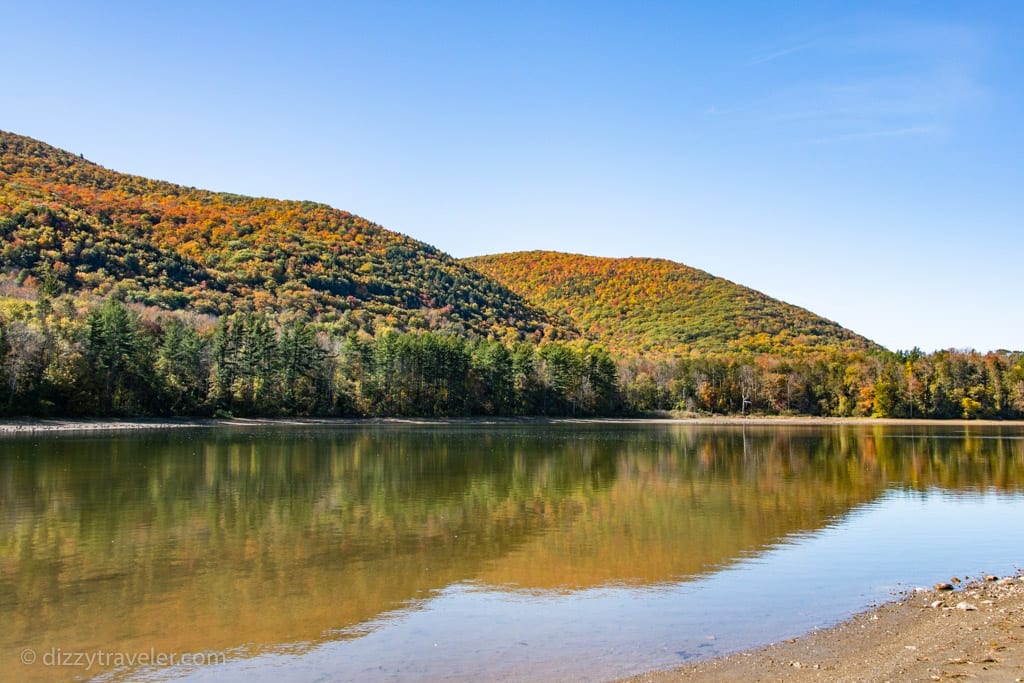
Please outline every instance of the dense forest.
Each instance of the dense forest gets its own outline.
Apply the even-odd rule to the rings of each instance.
[[[448,333],[384,331],[373,337],[361,331],[338,336],[317,330],[305,316],[269,317],[261,313],[239,312],[216,319],[163,311],[110,298],[91,305],[66,295],[8,305],[0,320],[0,413],[15,415],[291,415],[382,416],[537,415],[614,414],[620,410],[615,364],[606,352],[589,344],[506,342],[482,339],[471,340]]]
[[[691,413],[954,418],[1024,418],[1024,354],[945,351],[930,354],[877,351],[831,352],[790,358],[750,353],[675,358],[616,360],[602,348],[587,341],[533,343],[467,338],[449,333],[380,331],[375,337],[361,331],[338,335],[319,330],[303,315],[273,317],[254,312],[240,312],[213,319],[108,299],[88,304],[67,294],[53,299],[8,303],[0,320],[0,412],[12,415],[284,415],[305,416],[632,415],[669,410]]]
[[[381,227],[352,214],[312,202],[272,200],[205,191],[111,171],[33,139],[0,131],[0,268],[23,281],[29,278],[44,284],[48,293],[73,292],[216,316],[242,311],[271,315],[302,310],[314,321],[340,332],[361,330],[371,333],[377,328],[439,330],[512,340],[572,338],[573,332],[553,325],[548,315],[495,282],[433,247]]]
[[[661,259],[611,259],[545,252],[516,253],[458,261],[432,247],[322,204],[251,198],[199,190],[114,172],[30,138],[0,132],[0,413],[7,415],[322,415],[326,416],[631,415],[662,411],[709,414],[795,414],[833,416],[1024,418],[1024,358],[1021,353],[956,351],[892,353],[828,320],[699,270]]]
[[[616,354],[698,354],[740,352],[787,354],[815,353],[822,351],[860,351],[878,347],[862,337],[808,311],[699,270],[664,259],[642,258],[606,258],[542,251],[529,251],[477,257],[463,261],[493,278],[535,305],[543,308]]]
[[[1002,351],[983,354],[977,352],[951,349],[925,354],[916,349],[909,352],[872,351],[843,353],[833,352],[797,357],[743,354],[678,359],[636,360],[620,364],[620,385],[624,392],[623,403],[632,411],[671,410],[702,413],[920,418],[961,418],[1024,419],[1024,353]]]

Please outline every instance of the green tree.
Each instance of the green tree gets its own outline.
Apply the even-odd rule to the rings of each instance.
[[[220,320],[214,332],[212,340],[211,397],[215,402],[217,408],[228,412],[232,411],[234,403],[234,387],[239,374],[238,367],[238,350],[241,344],[241,337],[239,327],[231,317],[225,317]]]
[[[168,405],[171,413],[177,415],[188,415],[202,412],[207,398],[210,376],[210,361],[208,345],[195,328],[176,318],[172,318],[163,326],[163,339],[157,353],[156,367],[168,397]]]
[[[155,378],[150,341],[144,337],[137,314],[129,310],[123,303],[111,298],[88,315],[88,329],[87,360],[92,371],[99,401],[99,409],[102,414],[119,414],[145,412],[153,407]]]
[[[240,317],[240,341],[235,355],[238,378],[236,384],[236,400],[249,414],[272,414],[280,409],[279,399],[281,387],[279,381],[280,358],[278,354],[277,335],[269,320],[262,314],[245,313]]]
[[[503,415],[510,414],[514,407],[514,392],[513,359],[509,348],[497,341],[483,341],[476,343],[471,352],[473,411],[491,415]]]
[[[309,414],[331,408],[322,405],[320,388],[326,353],[318,342],[314,328],[302,319],[294,319],[282,327],[278,344],[278,350],[280,357],[280,377],[283,387],[284,411],[294,414]]]

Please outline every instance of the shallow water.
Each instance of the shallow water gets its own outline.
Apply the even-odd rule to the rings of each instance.
[[[563,424],[197,430],[109,436],[57,435],[0,441],[0,677],[46,680],[86,677],[209,680],[603,680],[742,649],[827,626],[901,589],[980,572],[1007,573],[1024,560],[1024,427],[571,425]],[[210,666],[124,666],[130,654],[198,653],[222,662]],[[78,653],[106,652],[106,661],[77,656],[78,667],[45,665]],[[37,657],[33,666],[19,663],[28,649]]]

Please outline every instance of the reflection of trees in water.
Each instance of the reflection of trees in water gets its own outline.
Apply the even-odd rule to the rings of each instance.
[[[330,631],[362,622],[454,582],[472,580],[537,588],[577,588],[613,582],[656,583],[707,571],[795,532],[813,530],[891,487],[1020,490],[1024,477],[1024,440],[1002,438],[1000,429],[973,429],[967,434],[921,430],[893,438],[893,428],[600,428],[537,427],[381,429],[310,432],[198,432],[125,437],[6,442],[0,481],[0,594],[10,626],[3,650],[19,642],[124,644],[180,650],[315,640]]]
[[[760,549],[793,532],[816,530],[856,505],[872,500],[888,487],[982,490],[986,489],[1019,490],[1024,479],[1024,441],[978,437],[934,438],[926,434],[894,440],[886,430],[836,429],[723,428],[685,427],[664,434],[652,448],[649,434],[637,447],[645,452],[623,452],[618,459],[616,484],[603,496],[577,496],[578,512],[560,527],[532,539],[482,576],[490,582],[545,588],[584,587],[610,582],[656,583],[705,572]]]

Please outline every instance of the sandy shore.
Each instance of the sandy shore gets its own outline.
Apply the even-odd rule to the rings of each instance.
[[[990,425],[1024,427],[1024,421],[902,419],[856,418],[780,417],[724,417],[710,417],[574,418],[547,418],[541,417],[497,418],[476,417],[472,418],[255,418],[93,419],[16,419],[0,420],[0,434],[28,434],[52,432],[79,432],[124,431],[220,427],[318,427],[374,425],[571,424],[629,424],[787,426],[860,425],[947,426],[971,426]]]
[[[804,637],[666,672],[651,673],[627,679],[631,683],[667,683],[671,681],[717,682],[722,681],[834,681],[838,682],[911,681],[1024,681],[1024,574],[998,580],[980,580],[953,591],[919,590],[900,600],[867,611],[831,629],[816,631]]]
[[[42,419],[0,420],[0,434],[28,434],[54,432],[104,432],[182,429],[197,429],[217,427],[318,427],[371,425],[378,424],[443,424],[460,422],[456,420],[408,419],[400,418],[349,419],[337,418],[223,418],[127,419],[83,419]]]

